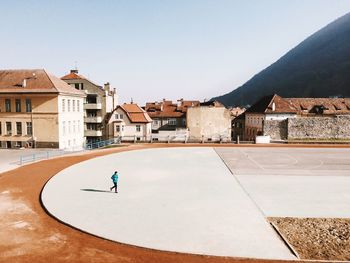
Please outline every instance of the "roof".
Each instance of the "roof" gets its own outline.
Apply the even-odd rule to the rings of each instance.
[[[61,76],[61,80],[67,81],[68,82],[70,80],[85,80],[98,87],[102,90],[103,90],[102,86],[96,84],[92,81],[85,77],[85,76],[78,74],[78,70],[70,70],[72,71],[68,74],[62,77]]]
[[[127,115],[131,123],[147,123],[152,122],[152,120],[149,116],[146,111],[141,108],[136,104],[128,104],[124,103],[124,104],[117,107],[116,109],[121,108]]]
[[[290,102],[284,99],[276,94],[273,95],[265,96],[258,101],[245,111],[248,113],[292,113],[296,114],[298,111],[296,107]]]
[[[63,80],[79,79],[85,79],[85,77],[79,75],[76,73],[72,72],[60,78]]]
[[[346,114],[350,114],[350,98],[283,98],[275,94],[268,96],[262,98],[249,108],[246,112],[249,113],[291,113],[303,115],[314,114],[333,115]],[[274,109],[272,108],[274,103]]]
[[[327,115],[350,114],[350,98],[287,98],[284,100],[288,101],[295,106],[300,114],[310,114],[314,113],[315,107],[322,108],[322,114]]]
[[[76,95],[85,96],[84,92],[77,90],[69,85],[65,82],[53,75],[48,73],[43,69],[26,69],[22,70],[0,70],[0,92],[3,93],[60,93]]]
[[[181,100],[178,100],[178,103],[172,103],[174,102],[168,100],[164,100],[160,102],[150,102],[146,103],[145,109],[151,118],[178,118],[185,117],[188,107],[197,106],[201,105],[199,101],[189,100]]]

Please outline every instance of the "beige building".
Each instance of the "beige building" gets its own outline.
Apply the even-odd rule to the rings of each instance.
[[[205,102],[200,104],[200,106],[192,107],[187,108],[187,127],[189,130],[189,141],[231,141],[231,112],[225,106],[220,103],[215,101],[213,102]]]
[[[110,138],[121,137],[121,141],[149,141],[151,138],[151,131],[152,119],[148,115],[146,111],[141,108],[136,104],[128,104],[124,103],[123,105],[117,106],[110,116],[108,122],[108,137]]]
[[[0,70],[0,146],[4,148],[27,147],[44,147],[66,149],[81,149],[84,143],[83,124],[83,103],[85,94],[69,86],[65,82],[41,69],[34,70]]]
[[[108,119],[109,115],[118,104],[118,98],[116,90],[111,88],[109,83],[107,82],[103,87],[96,84],[91,81],[83,76],[78,74],[78,70],[71,70],[70,74],[60,78],[76,89],[86,92],[86,99],[84,105],[84,134],[86,138],[87,143],[91,143],[95,142],[100,141],[107,138],[106,123]]]

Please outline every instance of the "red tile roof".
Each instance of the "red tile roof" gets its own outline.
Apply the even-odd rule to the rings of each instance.
[[[257,102],[249,108],[246,112],[249,113],[293,113],[301,115],[306,115],[318,113],[319,114],[329,115],[346,114],[350,114],[350,98],[283,98],[275,94],[275,95],[268,96],[264,97]],[[273,103],[275,108],[273,111]],[[322,112],[319,111],[320,108]]]
[[[165,100],[164,100],[160,102],[150,102],[146,103],[145,109],[151,118],[176,118],[185,117],[187,110],[188,107],[197,106],[201,105],[199,101],[190,101],[180,100],[179,99],[178,104],[171,101]]]
[[[73,72],[72,72],[60,78],[63,80],[78,79],[84,79],[86,78]]]
[[[247,112],[245,113],[295,113],[295,115],[298,111],[294,105],[288,101],[287,101],[281,97],[275,94],[274,95],[266,96],[262,98],[245,111]]]
[[[72,94],[76,95],[85,96],[84,92],[77,90],[69,85],[65,82],[55,76],[48,73],[43,69],[38,69],[30,70],[0,70],[0,92],[3,93],[59,93]]]
[[[127,115],[129,119],[132,123],[147,123],[152,122],[152,120],[149,116],[146,111],[145,111],[136,104],[128,104],[124,103],[124,104],[117,107],[117,108],[120,107]]]

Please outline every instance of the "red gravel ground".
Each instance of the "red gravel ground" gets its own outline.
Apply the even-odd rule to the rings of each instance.
[[[294,261],[260,260],[236,258],[205,256],[165,252],[131,246],[101,239],[74,229],[59,222],[47,214],[40,203],[40,193],[45,183],[58,172],[76,163],[95,157],[112,153],[154,147],[194,146],[195,145],[174,144],[168,145],[154,144],[152,145],[135,145],[95,151],[88,154],[62,157],[30,164],[11,171],[0,174],[0,262],[120,262],[147,262],[151,263],[158,262],[184,262],[188,263],[203,262],[224,263],[253,262],[296,262]],[[295,147],[302,147],[300,144]]]

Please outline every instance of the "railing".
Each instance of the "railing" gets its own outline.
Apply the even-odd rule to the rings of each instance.
[[[86,149],[89,150],[105,147],[109,145],[118,144],[120,144],[121,140],[121,138],[120,137],[116,137],[108,140],[95,142],[86,144]]]
[[[224,135],[214,136],[209,138],[204,136],[198,137],[189,136],[185,134],[170,135],[166,135],[152,134],[153,135],[145,136],[123,136],[121,137],[121,141],[127,142],[131,142],[138,143],[136,142],[151,143],[155,142],[178,143],[182,143],[180,142],[187,143],[233,143],[235,142],[230,139],[232,138]]]
[[[48,159],[54,157],[62,155],[66,153],[66,152],[62,150],[57,150],[59,151],[49,151],[39,152],[27,155],[21,155],[19,159],[19,164],[21,165],[25,163],[34,162],[40,160]]]

